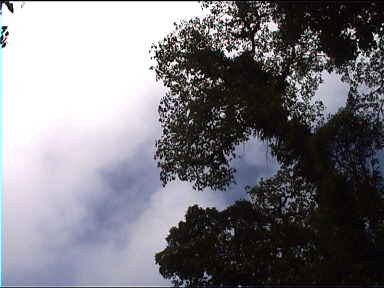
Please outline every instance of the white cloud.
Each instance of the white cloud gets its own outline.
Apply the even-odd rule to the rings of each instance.
[[[329,113],[331,114],[336,113],[338,109],[346,104],[347,97],[349,89],[349,86],[341,81],[341,77],[334,73],[329,74],[324,72],[323,77],[324,82],[320,86],[318,90],[314,99],[315,100],[321,99],[326,108],[325,114]]]
[[[100,169],[131,158],[137,153],[142,153],[142,145],[158,136],[157,104],[163,92],[161,85],[154,82],[154,74],[148,70],[150,64],[148,51],[152,42],[161,39],[171,29],[173,20],[200,14],[200,6],[196,3],[115,2],[111,3],[29,2],[8,20],[10,32],[9,43],[3,52],[4,138],[4,185],[5,269],[4,279],[7,284],[44,284],[37,281],[48,281],[50,271],[56,267],[75,271],[69,280],[84,284],[97,283],[106,285],[114,282],[137,285],[164,283],[154,264],[153,254],[164,246],[164,237],[170,226],[182,218],[187,207],[194,202],[213,205],[222,203],[218,194],[199,194],[191,192],[189,186],[178,184],[154,193],[148,206],[136,219],[111,230],[110,239],[92,244],[77,243],[74,235],[86,225],[93,225],[88,221],[92,205],[110,193],[110,188],[100,175]],[[117,246],[116,238],[124,240]],[[57,279],[62,284],[67,279]],[[67,258],[74,258],[66,264]],[[127,207],[136,203],[127,203]]]
[[[123,225],[120,231],[125,239],[129,239],[126,246],[122,247],[117,247],[111,237],[109,242],[100,246],[95,246],[91,249],[95,251],[87,254],[90,258],[81,257],[80,267],[84,267],[81,271],[79,277],[79,285],[84,285],[88,284],[99,285],[107,283],[111,285],[166,285],[170,283],[163,279],[158,272],[158,267],[154,265],[154,254],[165,248],[166,244],[165,239],[171,227],[177,225],[179,221],[184,219],[185,213],[189,205],[198,204],[203,207],[213,206],[223,209],[225,205],[221,195],[217,193],[199,193],[192,191],[189,185],[178,183],[172,183],[166,190],[160,189],[151,196],[149,207],[137,219],[137,221]],[[90,280],[89,275],[95,276]]]

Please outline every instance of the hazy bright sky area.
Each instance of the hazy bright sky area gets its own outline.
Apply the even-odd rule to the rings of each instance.
[[[265,145],[255,140],[239,148],[244,157],[234,164],[238,167],[237,179],[240,184],[225,192],[194,192],[190,184],[176,181],[162,189],[159,179],[159,171],[153,158],[155,141],[161,133],[158,121],[157,107],[165,90],[149,67],[151,63],[149,52],[151,44],[161,39],[173,29],[173,22],[203,14],[198,2],[26,2],[25,6],[16,5],[15,14],[4,17],[10,33],[7,46],[3,51],[3,79],[4,219],[3,284],[8,285],[170,285],[169,281],[162,279],[154,260],[154,254],[165,248],[165,239],[170,228],[182,220],[188,207],[196,203],[204,207],[213,206],[222,209],[240,198],[246,197],[243,186],[255,184],[258,179],[273,174],[277,166],[270,156],[266,163]],[[328,75],[318,94],[333,113],[345,101],[346,89],[335,77]]]

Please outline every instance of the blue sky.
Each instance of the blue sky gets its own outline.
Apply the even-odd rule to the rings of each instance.
[[[223,208],[240,198],[246,197],[243,187],[273,173],[277,165],[272,159],[266,164],[265,145],[254,140],[239,148],[244,157],[233,164],[238,168],[238,185],[226,192],[193,191],[190,184],[177,181],[162,189],[159,179],[159,172],[153,159],[155,140],[161,135],[156,107],[165,90],[148,68],[151,64],[148,52],[152,43],[161,39],[172,30],[172,22],[203,14],[197,2],[28,2],[25,6],[3,20],[9,25],[10,36],[8,46],[3,51],[3,110],[4,182],[4,254],[3,281],[5,285],[166,285],[170,282],[162,278],[154,261],[154,254],[165,247],[165,238],[170,228],[182,220],[188,207],[194,204]],[[347,90],[334,75],[326,75],[318,95],[333,112],[344,103]]]

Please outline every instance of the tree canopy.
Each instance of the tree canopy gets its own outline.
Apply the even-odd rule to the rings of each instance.
[[[177,177],[184,181],[191,181],[196,189],[225,189],[233,180],[234,169],[230,168],[230,161],[235,157],[234,148],[254,135],[271,142],[275,156],[284,162],[291,162],[299,157],[311,157],[312,151],[303,150],[303,146],[315,135],[314,127],[321,117],[323,110],[322,102],[311,101],[322,79],[321,74],[324,70],[331,71],[335,69],[344,76],[344,80],[350,82],[356,96],[357,85],[362,84],[371,88],[365,99],[379,106],[378,96],[383,90],[381,79],[383,38],[383,15],[376,10],[378,3],[370,5],[339,4],[339,10],[349,15],[349,10],[353,11],[358,19],[370,11],[381,22],[373,24],[362,19],[356,23],[347,18],[343,25],[335,26],[331,34],[339,35],[343,40],[332,45],[334,38],[326,40],[322,35],[333,26],[324,21],[324,17],[338,18],[332,14],[327,16],[324,11],[335,10],[334,4],[328,10],[320,6],[297,5],[291,6],[254,2],[216,3],[202,2],[202,6],[212,11],[207,17],[193,19],[175,25],[175,31],[153,47],[152,52],[156,65],[152,67],[169,91],[161,100],[159,111],[163,134],[156,144],[157,149],[155,157],[161,169],[161,179],[164,185]],[[297,13],[296,6],[301,7],[305,16],[311,14],[288,28],[301,26],[295,37],[289,36],[293,30],[286,28],[290,13]],[[340,46],[347,40],[355,44],[360,52],[359,57],[353,53],[353,58]],[[370,37],[361,36],[361,32],[351,33],[364,24],[369,27]],[[293,20],[299,21],[300,17],[292,16]],[[346,53],[334,52],[336,48]],[[271,23],[277,23],[277,31]]]
[[[202,7],[209,12],[206,16],[175,24],[175,30],[158,43],[152,46],[152,58],[156,63],[152,68],[168,90],[158,106],[163,135],[156,143],[156,159],[160,168],[160,179],[164,185],[177,178],[192,183],[195,189],[200,190],[207,188],[225,190],[235,179],[231,160],[237,157],[235,147],[253,137],[266,141],[283,169],[276,176],[265,182],[260,182],[253,191],[253,204],[239,202],[221,212],[194,207],[188,210],[185,225],[189,229],[173,228],[168,238],[168,247],[155,257],[164,276],[189,283],[226,284],[293,283],[297,282],[318,283],[379,283],[383,281],[383,272],[377,268],[384,264],[377,255],[383,254],[384,205],[383,201],[384,190],[383,175],[378,156],[384,147],[383,111],[384,101],[384,8],[381,2],[350,3],[340,2],[307,4],[287,2],[213,2],[202,2]],[[340,75],[343,82],[350,86],[347,102],[334,115],[325,116],[323,102],[312,100],[322,80],[323,73],[332,71]],[[213,247],[222,232],[234,228],[222,217],[241,206],[244,211],[250,211],[244,224],[251,237],[246,258],[242,258],[242,250],[233,246],[222,252]],[[296,225],[304,234],[300,236],[274,230],[289,229],[290,224],[277,224],[279,201],[272,202],[273,197],[288,199],[303,213],[309,213],[308,219],[317,219],[308,226]],[[196,261],[177,253],[195,253],[203,244],[195,237],[208,237],[206,256],[199,256]],[[200,234],[189,234],[195,222],[199,224],[200,215],[217,230],[213,234],[201,228]],[[300,192],[308,195],[312,190],[317,208],[307,211],[302,204],[303,198],[293,196]],[[302,256],[296,249],[295,239],[300,238],[312,248],[311,256]],[[297,251],[271,256],[272,246],[281,249],[285,244]],[[186,237],[176,249],[172,241],[181,234]],[[268,273],[257,264],[256,258],[272,267]],[[305,193],[291,182],[299,179],[306,188]],[[292,269],[280,263],[296,263],[297,258],[301,264]],[[242,241],[232,237],[232,245],[245,245]],[[313,267],[310,280],[304,270]],[[263,229],[266,217],[271,225]],[[259,193],[270,203],[265,206]],[[307,232],[314,237],[309,240],[304,236]],[[290,174],[292,181],[282,176]],[[271,259],[263,258],[264,251]],[[269,239],[271,246],[261,239]],[[244,266],[237,272],[239,263]],[[231,266],[232,259],[237,269]]]
[[[283,169],[274,178],[260,182],[258,186],[249,191],[252,196],[252,202],[244,200],[240,201],[220,212],[213,208],[202,209],[196,205],[189,208],[183,221],[171,229],[167,241],[168,245],[166,249],[156,255],[156,262],[160,264],[160,271],[163,276],[171,278],[174,284],[179,285],[185,284],[189,286],[216,285],[278,284],[296,283],[302,282],[306,279],[309,283],[314,260],[321,261],[316,237],[316,233],[310,224],[316,207],[314,199],[313,187],[303,182],[301,178],[293,178],[292,169]]]

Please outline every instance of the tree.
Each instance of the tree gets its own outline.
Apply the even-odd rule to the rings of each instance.
[[[340,235],[324,235],[323,224],[332,217],[324,220],[325,215],[320,213],[316,197],[316,187],[298,175],[294,168],[282,167],[275,176],[266,180],[262,179],[257,185],[248,191],[252,201],[241,200],[220,212],[213,208],[202,209],[196,205],[189,208],[185,216],[185,221],[180,221],[177,227],[172,227],[167,238],[167,247],[155,255],[156,263],[160,265],[160,273],[166,278],[171,279],[174,285],[192,287],[197,286],[295,284],[323,284],[358,283],[362,284],[383,283],[384,273],[381,268],[384,254],[383,225],[371,230],[368,243],[362,236],[356,244],[366,257],[356,262],[353,254],[348,254],[349,250]]]
[[[262,180],[258,186],[250,191],[252,202],[244,200],[239,201],[219,213],[215,208],[202,209],[196,205],[189,208],[183,221],[171,229],[167,239],[168,247],[156,255],[156,261],[160,266],[160,273],[167,278],[171,278],[174,284],[191,286],[202,285],[216,285],[283,284],[303,282],[312,283],[308,276],[315,257],[319,258],[315,233],[310,225],[316,205],[313,199],[313,188],[306,185],[299,179],[293,179],[291,175],[293,169],[286,169],[280,171],[275,178],[266,181]],[[287,182],[291,196],[280,188],[288,178],[292,183]],[[294,201],[288,202],[290,196]]]
[[[281,9],[295,13],[297,7],[256,2],[203,3],[203,7],[210,8],[211,14],[203,19],[196,18],[175,26],[176,30],[152,48],[153,58],[158,65],[152,67],[169,91],[161,100],[159,108],[160,120],[164,134],[156,143],[157,150],[155,156],[161,169],[161,179],[164,185],[177,177],[184,181],[191,181],[196,189],[225,189],[234,179],[230,161],[235,157],[234,148],[254,135],[271,143],[273,152],[281,162],[289,163],[300,157],[311,158],[313,149],[306,149],[305,145],[312,142],[314,125],[320,120],[323,107],[321,102],[310,103],[321,80],[322,71],[335,69],[347,75],[351,71],[357,71],[354,66],[363,62],[356,54],[349,62],[350,57],[334,59],[335,52],[341,42],[333,45],[323,37],[324,25],[328,26],[323,17],[333,20],[337,16],[320,13],[337,8],[324,9],[319,5],[301,12],[310,16],[293,38],[286,35],[288,14],[282,13]],[[369,25],[373,40],[364,40],[360,33],[346,33],[351,29],[358,29],[365,22],[355,24],[346,20],[344,24],[335,27],[331,34],[349,36],[348,40],[359,44],[360,54],[376,53],[381,63],[383,47],[383,14],[376,11],[377,2],[370,10],[359,6],[338,3],[338,11],[354,11],[354,15],[361,16],[371,11],[372,17],[381,21]],[[282,30],[274,31],[269,23],[274,18]],[[307,23],[319,23],[315,28]],[[375,68],[376,73],[380,74],[380,69]],[[358,84],[363,83],[363,79],[359,79]]]
[[[168,247],[156,255],[156,261],[160,266],[160,272],[164,277],[172,279],[174,284],[191,286],[198,285],[249,285],[307,283],[316,283],[310,275],[316,274],[314,262],[320,262],[322,256],[319,252],[317,236],[312,224],[317,205],[314,199],[314,187],[304,182],[302,178],[293,177],[293,169],[286,169],[279,170],[276,176],[265,181],[261,180],[258,186],[249,191],[253,201],[241,200],[220,212],[213,208],[202,209],[196,205],[189,208],[185,216],[186,220],[179,223],[177,227],[172,228],[167,238]]]
[[[308,28],[318,36],[318,52],[322,51],[332,58],[338,68],[350,60],[355,60],[358,55],[361,51],[369,51],[376,48],[377,43],[373,36],[383,37],[384,29],[383,25],[384,21],[383,6],[382,2],[373,1],[368,3],[344,3],[340,2],[326,3],[304,3],[280,2],[276,4],[275,17],[275,21],[279,24],[281,33],[287,43],[295,43]],[[332,21],[332,25],[329,25],[329,21]]]
[[[162,126],[162,136],[156,143],[156,159],[161,170],[160,175],[163,185],[175,179],[192,182],[195,189],[201,190],[207,188],[225,190],[234,180],[235,171],[229,163],[236,157],[235,146],[255,136],[268,143],[272,153],[283,166],[293,168],[296,175],[315,187],[318,221],[316,225],[321,253],[339,273],[334,274],[329,271],[319,278],[336,283],[351,283],[355,281],[384,281],[372,262],[374,251],[381,253],[377,241],[381,240],[384,220],[383,181],[377,154],[384,146],[383,112],[384,98],[384,9],[380,2],[357,4],[341,2],[311,5],[243,1],[239,2],[203,2],[202,6],[210,12],[207,16],[175,24],[175,31],[151,48],[156,65],[151,67],[169,90],[159,104],[160,122]],[[311,101],[322,79],[322,71],[336,71],[350,87],[347,104],[325,120],[322,103]],[[355,243],[360,243],[363,249],[355,249]],[[343,266],[339,263],[352,263]]]

